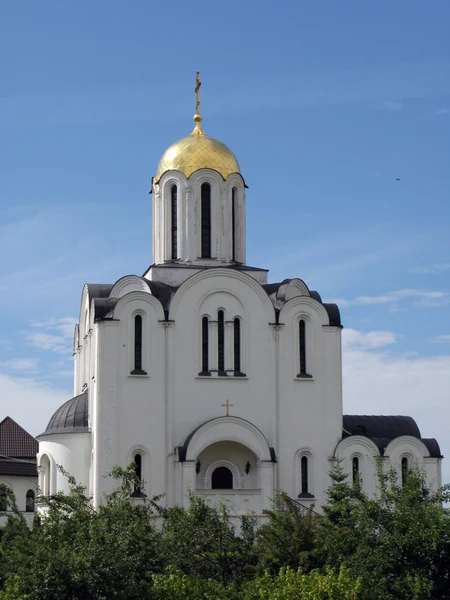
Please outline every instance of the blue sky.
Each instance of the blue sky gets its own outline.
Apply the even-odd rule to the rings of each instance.
[[[151,262],[150,182],[164,148],[190,131],[195,104],[193,89],[196,69],[201,69],[204,131],[229,145],[237,156],[249,188],[247,198],[248,264],[270,268],[271,281],[298,276],[326,299],[339,301],[344,324],[344,407],[347,412],[409,414],[416,418],[424,436],[436,436],[450,458],[450,166],[450,5],[447,0],[379,2],[225,2],[167,3],[99,1],[70,3],[25,1],[0,4],[0,48],[3,58],[0,87],[0,417],[9,414],[37,435],[53,411],[71,392],[71,334],[84,282],[112,282],[126,273],[141,274]],[[450,459],[444,462],[444,478],[450,482]]]

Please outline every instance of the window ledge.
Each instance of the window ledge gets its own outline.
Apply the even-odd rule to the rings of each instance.
[[[301,374],[294,376],[294,381],[315,381],[314,376],[305,374],[306,375],[299,375]]]
[[[297,498],[301,500],[311,500],[315,499],[315,496],[313,494],[309,493],[301,493],[299,494],[298,494]]]
[[[131,371],[128,377],[133,378],[149,378],[149,374],[145,371]]]

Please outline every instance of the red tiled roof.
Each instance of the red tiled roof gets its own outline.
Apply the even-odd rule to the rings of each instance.
[[[0,455],[3,456],[18,458],[35,458],[38,451],[38,441],[12,419],[10,417],[6,417],[0,424]]]

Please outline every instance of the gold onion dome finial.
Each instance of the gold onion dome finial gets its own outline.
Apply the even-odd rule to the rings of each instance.
[[[240,173],[240,168],[237,159],[226,145],[205,134],[201,126],[202,117],[200,113],[200,88],[202,84],[199,71],[197,71],[195,92],[196,96],[196,113],[194,117],[195,126],[190,135],[176,142],[165,151],[159,163],[154,181],[156,184],[164,173],[171,170],[182,172],[188,179],[196,170],[207,168],[217,171],[225,180],[233,173]]]

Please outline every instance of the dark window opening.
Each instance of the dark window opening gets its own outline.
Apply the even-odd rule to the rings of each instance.
[[[403,457],[401,461],[401,467],[402,487],[405,483],[408,471],[409,466],[407,457]]]
[[[210,376],[209,365],[209,321],[207,316],[202,318],[202,369],[199,375],[204,376]]]
[[[219,310],[218,313],[218,376],[226,376],[225,367],[225,335],[224,314],[224,310]]]
[[[237,242],[236,237],[236,223],[237,205],[236,207],[237,199],[237,191],[235,187],[232,190],[232,260],[236,261],[236,248]]]
[[[142,496],[142,454],[138,453],[134,455],[133,461],[135,465],[134,469],[136,478],[133,494],[132,495],[133,497]]]
[[[311,378],[312,376],[307,373],[306,348],[306,325],[305,320],[299,320],[299,361],[300,371],[297,377],[304,378]]]
[[[0,490],[0,511],[6,511],[7,509],[7,496],[5,487],[3,486]]]
[[[353,457],[352,462],[352,481],[357,483],[360,479],[359,464],[359,458],[357,457]]]
[[[235,318],[234,321],[234,376],[244,376],[244,373],[241,372],[241,324],[239,318]]]
[[[211,189],[209,183],[203,183],[201,187],[201,258],[211,258]]]
[[[142,315],[136,315],[134,321],[134,369],[130,372],[133,374],[147,374],[142,368]]]
[[[309,462],[307,456],[302,456],[300,461],[301,473],[301,492],[298,497],[302,498],[309,498],[313,497],[309,489]]]
[[[27,491],[26,496],[26,512],[34,512],[35,508],[35,495],[34,491],[30,489],[30,490]]]
[[[172,259],[177,259],[177,245],[177,186],[173,185],[171,189],[171,243],[172,241],[171,249]]]
[[[233,489],[233,478],[232,473],[229,468],[222,466],[216,468],[212,474],[211,485],[212,489]]]

